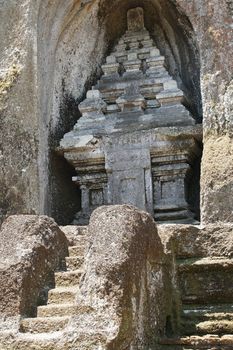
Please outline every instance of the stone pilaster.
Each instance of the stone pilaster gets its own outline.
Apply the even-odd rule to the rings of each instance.
[[[188,181],[192,171],[192,164],[199,152],[199,148],[193,139],[189,139],[184,141],[178,139],[173,141],[167,141],[158,148],[151,149],[151,163],[153,183],[153,191],[154,213],[155,220],[161,222],[175,222],[186,223],[193,222],[194,214],[191,210],[188,200],[187,191]]]

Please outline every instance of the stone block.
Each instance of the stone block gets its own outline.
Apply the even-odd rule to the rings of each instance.
[[[67,240],[64,234],[52,219],[44,216],[35,216],[19,215],[10,217],[3,223],[0,233],[1,240],[0,249],[0,282],[2,287],[0,291],[0,315],[5,316],[34,315],[36,310],[38,296],[40,291],[43,290],[44,286],[52,283],[51,275],[56,269],[60,267],[61,262],[68,254]]]
[[[125,93],[116,100],[117,105],[121,108],[122,111],[132,111],[141,110],[145,108],[145,101],[144,97],[140,94],[139,87],[135,84],[131,84],[125,89]]]
[[[172,80],[165,81],[164,84],[163,82],[164,90],[170,90],[168,91],[173,90],[178,90],[177,82],[175,80],[171,79]]]
[[[138,7],[137,8],[129,10],[127,13],[127,19],[128,27],[128,31],[132,31],[132,32],[136,31],[136,32],[144,29],[144,12],[142,8]]]
[[[130,41],[129,46],[131,50],[136,49],[140,48],[139,47],[139,42],[137,41],[135,42],[131,42]]]
[[[154,44],[152,39],[147,39],[149,40],[145,40],[141,41],[142,46],[145,47],[150,47],[154,45]]]
[[[163,56],[157,55],[159,56],[154,56],[147,59],[146,62],[149,68],[151,69],[155,68],[160,69],[164,66],[165,58]]]
[[[138,59],[138,53],[136,52],[132,52],[134,53],[129,53],[128,56],[128,61],[137,61]]]
[[[155,47],[154,47],[150,49],[150,57],[153,57],[160,56],[160,51]]]
[[[131,206],[125,205],[118,205],[99,208],[92,214],[89,227],[90,237],[90,247],[85,267],[85,276],[81,283],[80,290],[82,294],[86,296],[86,302],[93,306],[98,308],[99,318],[98,325],[105,323],[107,318],[109,325],[113,321],[117,329],[111,339],[114,339],[114,347],[119,350],[123,345],[137,349],[142,345],[153,344],[156,335],[163,322],[158,316],[157,305],[164,305],[165,298],[162,291],[163,281],[163,254],[160,241],[157,235],[155,224],[151,216]],[[141,332],[137,330],[142,321],[145,326]],[[127,319],[127,328],[122,327]],[[148,305],[151,311],[148,312]],[[119,334],[118,329],[122,330]]]
[[[231,302],[233,294],[232,292],[233,288],[233,283],[231,277],[233,270],[233,260],[225,258],[216,258],[207,258],[192,260],[188,260],[178,266],[180,277],[181,293],[182,291],[183,300],[189,303],[201,303],[220,302],[223,298],[225,302]]]
[[[106,75],[110,75],[110,78],[113,79],[117,79],[117,75],[119,70],[119,63],[108,63],[103,65],[102,64],[102,69],[105,75],[106,77]]]
[[[166,105],[175,104],[180,104],[182,101],[184,97],[183,93],[181,90],[177,89],[178,90],[166,90],[162,91],[158,94],[156,96],[157,99],[162,106]]]
[[[89,99],[97,99],[101,98],[101,94],[99,90],[97,90],[91,89],[93,90],[89,90],[86,95],[86,98]]]
[[[107,56],[106,61],[107,65],[108,64],[116,63],[116,56],[112,55],[111,56]]]

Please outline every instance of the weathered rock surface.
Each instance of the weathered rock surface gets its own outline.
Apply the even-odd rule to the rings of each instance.
[[[214,349],[219,347],[222,349],[230,349],[229,345],[232,344],[233,295],[233,287],[232,283],[233,267],[232,251],[233,239],[232,233],[233,228],[233,224],[219,224],[217,225],[209,225],[201,227],[188,225],[158,225],[158,231],[164,246],[165,253],[171,256],[169,260],[174,262],[175,269],[172,274],[173,278],[173,289],[177,290],[178,301],[176,311],[178,328],[175,332],[168,334],[160,341],[161,349]]]
[[[224,224],[203,226],[183,225],[159,225],[157,230],[156,225],[151,216],[131,206],[118,206],[100,207],[93,213],[89,226],[84,228],[68,226],[63,228],[69,240],[69,256],[65,258],[67,271],[60,271],[55,273],[56,288],[49,291],[48,304],[37,308],[37,318],[23,318],[20,322],[20,333],[17,328],[18,318],[6,317],[0,335],[0,345],[4,350],[19,349],[82,350],[122,350],[129,347],[134,350],[143,349],[147,346],[151,349],[165,349],[175,346],[179,347],[185,344],[191,349],[221,345],[223,349],[228,349],[233,333],[233,295],[232,291],[233,257],[232,225]],[[28,225],[24,224],[24,230],[33,232],[38,225],[34,224],[37,217],[26,217]],[[18,313],[18,308],[10,299],[11,307],[8,317]],[[25,247],[30,247],[31,241],[36,236],[27,234]],[[28,266],[38,266],[33,254],[28,256],[31,262]],[[17,262],[18,257],[14,253],[12,262]],[[3,224],[3,232],[7,232],[7,225]],[[15,218],[22,222],[23,216]],[[50,220],[42,217],[43,223]],[[6,253],[4,253],[5,264],[7,264]],[[15,276],[14,271],[9,280]],[[19,238],[24,233],[20,231]]]
[[[229,258],[233,257],[233,224],[219,224],[218,225],[214,224],[210,224],[205,226],[189,225],[158,225],[158,232],[163,243],[165,252],[169,254],[172,252],[177,256],[181,258],[213,257],[224,256]]]
[[[202,221],[211,223],[216,222],[233,222],[233,195],[232,197],[233,189],[233,138],[229,135],[224,135],[226,136],[216,137],[212,136],[206,139],[202,162],[202,174],[201,178],[202,196]],[[228,129],[230,133],[232,128]]]
[[[233,68],[233,62],[232,58],[233,52],[233,30],[232,1],[223,1],[220,6],[219,2],[206,0],[202,1],[193,0],[191,1],[179,0],[178,2],[185,12],[189,14],[189,18],[196,32],[201,54],[201,85],[203,104],[203,114],[204,148],[202,164],[201,187],[201,202],[202,222],[206,224],[220,221],[225,222],[232,222],[232,163],[233,159],[232,144],[232,127],[233,117],[232,119],[233,106],[232,102],[233,86],[232,76]]]
[[[151,216],[131,206],[119,206],[101,207],[93,213],[86,238],[89,243],[82,269],[83,274],[77,290],[77,281],[71,277],[78,272],[74,270],[60,272],[56,274],[56,289],[49,292],[49,304],[38,308],[38,317],[21,320],[21,333],[9,331],[0,334],[0,347],[7,349],[15,348],[20,349],[70,349],[88,350],[105,349],[118,350],[128,348],[139,350],[156,343],[165,326],[167,305],[166,300],[170,291],[164,289],[165,279],[165,258],[155,224]],[[71,243],[79,242],[87,234],[66,226],[64,229],[73,239]],[[76,251],[80,246],[69,246],[70,258],[75,257]],[[59,286],[63,278],[69,274],[69,282],[66,277],[66,286]]]
[[[36,308],[40,292],[53,284],[53,272],[58,268],[62,260],[67,254],[67,241],[65,236],[53,220],[44,216],[26,216],[20,215],[9,217],[3,224],[1,228],[0,235],[1,242],[0,247],[0,283],[1,287],[0,292],[0,317],[17,317],[21,315],[34,315]]]
[[[162,247],[155,224],[151,216],[130,206],[118,206],[102,207],[96,210],[92,215],[89,227],[90,239],[90,247],[84,263],[85,274],[81,282],[80,289],[85,302],[93,308],[98,310],[99,317],[98,328],[102,326],[108,337],[108,349],[122,349],[130,347],[132,349],[143,349],[148,344],[153,344],[158,336],[159,332],[165,325],[164,315],[161,311],[165,306],[164,280],[163,271],[164,256],[162,251]]]

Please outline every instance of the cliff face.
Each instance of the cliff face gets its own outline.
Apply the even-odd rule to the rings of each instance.
[[[82,100],[84,93],[100,75],[99,66],[115,42],[125,30],[126,20],[124,14],[130,7],[143,6],[146,14],[146,24],[167,61],[170,73],[184,90],[189,93],[191,109],[197,114],[197,119],[201,120],[201,101],[203,108],[204,150],[202,165],[201,188],[201,213],[203,222],[232,221],[232,121],[232,25],[232,1],[173,0],[167,1],[152,0],[148,2],[132,0],[126,2],[119,0],[111,1],[83,1],[71,0],[64,2],[59,1],[1,0],[0,5],[0,131],[0,185],[2,190],[0,196],[0,217],[12,213],[47,213],[62,222],[69,222],[79,206],[79,194],[71,182],[72,170],[63,159],[55,154],[54,150],[62,136],[71,129],[78,118],[77,104]]]
[[[194,27],[199,45],[201,62],[201,86],[203,106],[204,152],[202,162],[201,191],[201,209],[203,222],[232,221],[233,216],[232,209],[232,175],[233,171],[232,166],[232,159],[233,155],[232,144],[232,128],[233,124],[232,113],[233,108],[232,97],[233,91],[232,74],[233,70],[232,53],[233,48],[232,44],[233,38],[232,30],[233,26],[233,5],[232,1],[223,1],[221,4],[216,1],[178,1],[189,15],[189,19]]]

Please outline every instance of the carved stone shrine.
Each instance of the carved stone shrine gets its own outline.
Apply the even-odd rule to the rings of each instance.
[[[77,213],[74,223],[79,224],[86,224],[92,212],[96,207],[106,204],[119,204],[128,203],[151,213],[156,221],[185,223],[193,222],[195,216],[189,194],[189,186],[196,187],[193,183],[193,165],[200,156],[201,127],[197,125],[189,111],[184,105],[185,97],[182,91],[178,88],[177,83],[169,74],[166,68],[165,59],[160,53],[149,33],[144,26],[144,15],[142,7],[128,10],[127,17],[128,29],[119,41],[115,48],[102,67],[103,75],[92,90],[88,91],[85,100],[78,106],[82,116],[71,131],[65,135],[60,144],[60,148],[68,162],[75,168],[77,175],[73,180],[81,190],[81,211]]]

